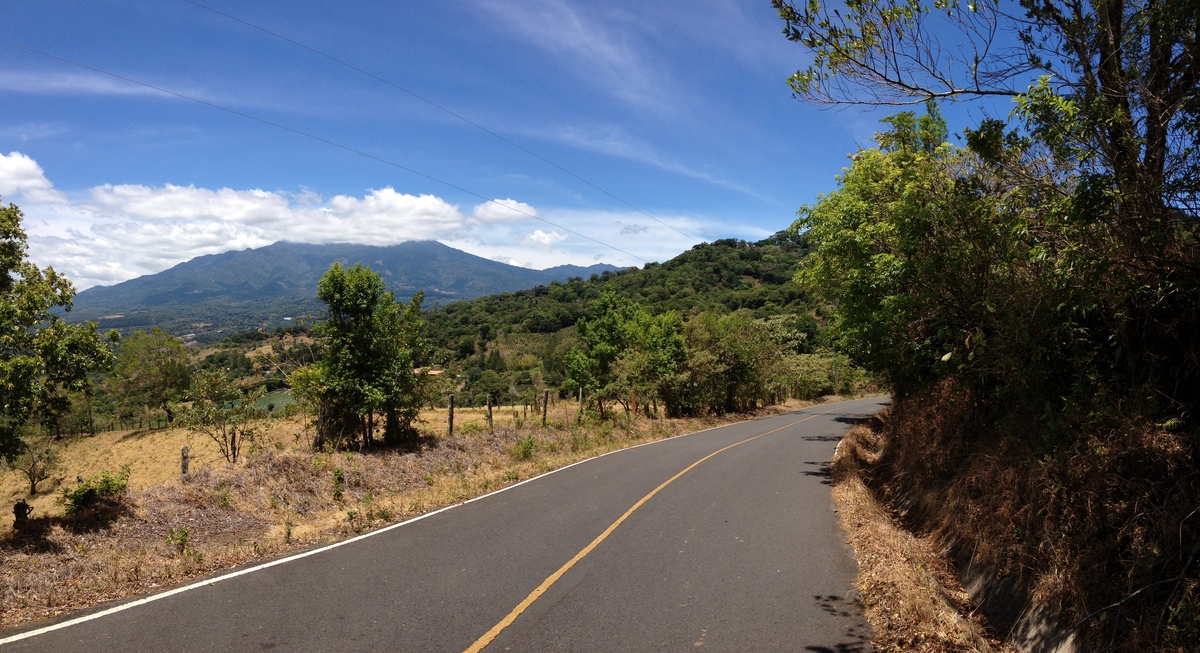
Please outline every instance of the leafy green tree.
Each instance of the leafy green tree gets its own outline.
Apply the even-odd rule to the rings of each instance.
[[[1164,194],[1195,208],[1196,172],[1200,159],[1192,145],[1199,130],[1200,43],[1197,39],[1197,6],[1190,0],[1147,2],[1069,2],[1061,0],[1020,0],[1014,7],[992,0],[937,0],[933,1],[869,0],[847,4],[771,0],[785,24],[784,35],[812,50],[813,63],[789,78],[796,95],[817,103],[916,104],[931,99],[977,98],[991,96],[1022,98],[1032,127],[1042,136],[1061,145],[1079,145],[1073,152],[1085,166],[1110,175],[1128,210],[1162,213]],[[939,44],[955,42],[953,49]]]
[[[666,388],[670,386],[685,366],[688,356],[683,323],[680,317],[673,311],[653,316],[642,310],[634,314],[634,321],[626,326],[630,333],[628,346],[615,365],[617,385],[635,390],[642,404],[666,399]],[[675,414],[673,407],[667,404],[667,414]]]
[[[193,378],[191,391],[192,405],[183,415],[180,421],[188,430],[205,435],[215,442],[223,456],[229,464],[235,464],[245,445],[252,444],[259,431],[255,423],[264,416],[264,411],[255,406],[265,395],[265,388],[261,386],[247,394],[242,393],[232,382],[228,374],[220,369],[200,370]]]
[[[316,447],[327,445],[343,446],[359,439],[369,444],[375,415],[381,412],[385,418],[384,441],[394,444],[402,443],[416,435],[411,425],[418,415],[425,374],[413,369],[428,354],[429,344],[424,336],[420,308],[424,293],[417,293],[408,305],[396,301],[377,273],[358,264],[348,269],[335,262],[319,282],[318,297],[328,305],[329,317],[323,328],[326,339],[327,356],[312,365],[295,372],[289,377],[290,384],[318,408]]]
[[[783,365],[785,352],[771,337],[767,322],[753,318],[746,310],[722,315],[706,312],[694,317],[687,325],[688,357],[688,375],[684,377],[682,389],[687,391],[689,382],[691,397],[686,400],[691,412],[707,412],[719,414],[749,410],[766,401],[773,388],[785,382]]]
[[[944,178],[974,186],[973,193],[999,186],[1007,204],[989,214],[1010,225],[1023,221],[1020,210],[1042,214],[1024,236],[1040,262],[1055,262],[1059,274],[1042,277],[1050,296],[1034,290],[1042,305],[1063,306],[1060,323],[1078,327],[1061,342],[1083,345],[1070,351],[1078,368],[1055,381],[1076,387],[1089,368],[1119,395],[1130,388],[1155,419],[1194,413],[1200,394],[1200,345],[1194,335],[1200,327],[1200,152],[1200,41],[1197,37],[1197,6],[1193,0],[1150,2],[1066,2],[1058,0],[1022,0],[1011,8],[997,2],[868,0],[836,9],[819,1],[804,4],[772,0],[785,23],[785,35],[813,50],[813,64],[790,78],[795,94],[815,102],[886,104],[991,96],[1013,97],[1019,130],[991,118],[965,134],[976,161],[959,158],[960,169],[946,168]],[[959,42],[953,49],[937,45],[955,36]],[[977,204],[969,192],[959,197]],[[963,334],[974,326],[960,323]]]
[[[28,480],[30,496],[36,495],[38,485],[49,478],[59,468],[61,460],[59,453],[48,436],[43,436],[26,443],[22,451],[10,464],[13,469],[19,471]]]
[[[166,413],[168,424],[174,421],[174,405],[183,399],[191,382],[188,352],[180,340],[156,327],[147,332],[138,330],[123,340],[119,348],[114,375],[116,387],[129,403],[160,409]]]
[[[70,324],[51,312],[54,308],[70,309],[74,293],[73,284],[50,268],[42,269],[27,260],[27,237],[21,227],[22,213],[16,205],[0,206],[0,457],[11,461],[23,449],[19,432],[36,413],[58,410],[65,406],[67,392],[84,390],[89,384],[88,372],[109,369],[113,360],[112,351],[98,333],[96,323]]]
[[[595,396],[603,418],[605,401],[618,400],[625,404],[625,398],[631,390],[641,391],[644,401],[659,397],[661,386],[675,375],[686,356],[680,319],[673,312],[654,317],[634,302],[606,291],[590,305],[590,318],[582,318],[576,326],[582,344],[567,354],[568,390],[582,389]]]

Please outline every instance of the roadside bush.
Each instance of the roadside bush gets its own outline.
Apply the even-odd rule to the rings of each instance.
[[[523,438],[518,439],[511,449],[511,454],[515,460],[528,460],[532,458],[536,447],[532,434]]]
[[[65,507],[66,514],[70,515],[75,514],[93,506],[103,499],[114,499],[122,496],[126,493],[128,481],[131,471],[130,465],[122,465],[120,473],[114,474],[106,470],[95,476],[90,477],[79,483],[74,487],[64,490],[58,502]]]

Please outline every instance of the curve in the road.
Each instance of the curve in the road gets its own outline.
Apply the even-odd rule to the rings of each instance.
[[[834,408],[830,410],[797,420],[772,430],[734,443],[707,455],[691,464],[667,480],[643,497],[584,548],[550,576],[498,623],[469,647],[463,653],[478,653],[488,646],[493,640],[568,571],[606,539],[638,509],[667,486],[706,461],[728,450],[738,446],[778,432],[805,421],[833,412]]]
[[[260,650],[319,651],[464,651],[490,628],[496,631],[487,650],[709,650],[756,651],[869,651],[868,630],[851,599],[855,563],[832,510],[827,464],[848,424],[875,414],[887,400],[843,402],[720,427],[633,447],[571,465],[476,499],[345,541],[0,639],[6,651],[73,653],[108,648],[131,652]],[[517,619],[511,606],[525,603]]]

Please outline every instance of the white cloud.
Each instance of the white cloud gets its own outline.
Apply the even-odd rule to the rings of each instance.
[[[525,242],[548,248],[564,241],[568,240],[568,236],[564,234],[560,234],[553,230],[547,233],[539,229],[525,237]]]
[[[759,195],[744,186],[718,177],[702,170],[698,170],[663,156],[648,144],[630,136],[618,127],[601,125],[589,125],[585,127],[575,126],[568,126],[547,130],[539,135],[549,139],[583,149],[638,162],[669,172],[681,175],[756,197]]]
[[[486,222],[509,220],[525,220],[539,217],[537,209],[528,204],[509,199],[498,199],[475,206],[473,213],[474,217],[481,221]]]
[[[65,132],[65,128],[59,124],[48,122],[30,122],[0,126],[0,141],[15,141],[25,143],[34,140],[56,136]]]
[[[669,77],[661,72],[664,63],[654,50],[652,37],[639,39],[640,23],[615,9],[606,14],[603,3],[575,6],[564,0],[484,0],[476,4],[493,15],[497,22],[508,26],[511,31],[544,48],[565,56],[577,69],[579,75],[592,85],[598,85],[614,96],[632,105],[664,113],[672,113],[687,91],[676,86]]]
[[[150,96],[171,97],[170,94],[142,85],[97,73],[59,73],[47,71],[28,72],[24,71],[0,71],[0,90],[40,94],[51,94],[56,95],[71,94],[121,96]]]
[[[282,240],[311,243],[347,242],[382,245],[452,236],[479,221],[438,196],[402,194],[391,188],[373,190],[360,197],[344,195],[323,198],[308,191],[293,193],[260,190],[211,189],[167,184],[160,187],[137,185],[105,185],[92,188],[81,200],[55,207],[35,200],[24,204],[32,255],[67,275],[80,288],[113,283],[162,270],[200,255],[264,246]]]
[[[7,155],[0,154],[0,196],[17,196],[23,200],[29,202],[58,204],[66,201],[65,196],[53,188],[53,184],[47,179],[42,168],[31,157],[15,151]]]
[[[412,240],[435,240],[476,255],[536,269],[571,263],[584,264],[600,260],[623,266],[666,260],[695,244],[672,229],[695,235],[716,234],[717,224],[687,216],[658,216],[667,227],[635,212],[577,211],[537,207],[509,198],[476,205],[469,214],[439,196],[405,194],[390,187],[367,191],[363,196],[341,195],[325,197],[305,189],[294,192],[184,186],[104,185],[68,195],[55,189],[34,159],[16,152],[0,159],[0,190],[19,193],[33,262],[63,272],[80,290],[96,285],[106,285],[158,272],[198,256],[267,245],[282,240],[310,243],[348,242],[386,246]]]

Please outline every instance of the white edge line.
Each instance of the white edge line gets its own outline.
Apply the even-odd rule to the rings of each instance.
[[[731,427],[765,418],[753,418],[678,435],[600,454],[544,473],[480,496],[441,508],[398,523],[389,525],[367,533],[310,550],[215,577],[117,605],[104,610],[33,630],[0,639],[0,646],[73,626],[205,586],[210,586],[220,582],[327,551],[393,530],[466,504],[481,500],[579,465],[610,455],[720,429]],[[767,417],[796,413],[831,404],[819,404]],[[849,403],[869,398],[834,403]]]

